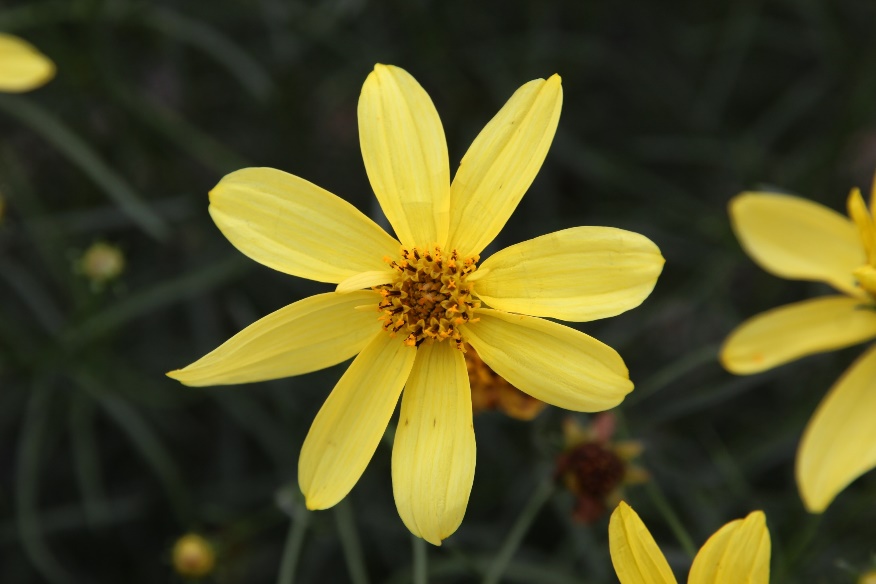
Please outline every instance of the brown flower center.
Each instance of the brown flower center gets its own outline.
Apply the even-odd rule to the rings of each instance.
[[[480,301],[473,297],[473,283],[466,283],[466,277],[475,271],[478,256],[461,259],[455,249],[446,255],[436,246],[432,248],[422,248],[403,249],[400,260],[385,259],[398,272],[391,283],[374,287],[383,296],[378,308],[383,312],[383,328],[392,335],[406,334],[405,343],[412,346],[418,346],[427,339],[438,341],[452,339],[460,350],[465,351],[459,327],[467,322],[475,322],[474,311],[480,307]]]
[[[557,477],[563,480],[569,490],[578,495],[583,495],[601,499],[610,493],[622,483],[625,473],[625,463],[616,453],[595,442],[581,444],[562,454],[557,465]]]

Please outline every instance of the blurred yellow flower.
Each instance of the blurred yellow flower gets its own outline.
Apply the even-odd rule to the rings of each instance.
[[[29,91],[38,88],[51,80],[55,73],[55,66],[52,61],[29,43],[18,37],[0,32],[0,92],[16,93]]]
[[[172,551],[172,560],[175,571],[182,576],[198,578],[208,575],[213,570],[215,563],[215,554],[213,548],[205,538],[195,533],[189,533],[178,539],[175,544]]]
[[[122,275],[125,267],[125,258],[121,250],[116,246],[103,242],[96,242],[85,251],[78,262],[77,268],[84,275],[98,288]]]
[[[731,200],[730,213],[735,232],[743,248],[761,267],[780,277],[825,282],[842,293],[795,303],[767,311],[744,322],[728,336],[721,351],[721,360],[725,368],[736,374],[757,373],[814,353],[846,347],[876,338],[876,227],[859,190],[853,189],[848,199],[849,219],[817,203],[793,196],[773,193],[744,193]],[[856,478],[876,466],[876,425],[872,416],[876,409],[876,393],[872,384],[876,378],[876,347],[871,347],[841,376],[822,401],[805,429],[797,454],[796,477],[802,499],[809,512],[822,512],[843,489]],[[876,199],[876,186],[874,182],[870,205],[871,210]]]
[[[859,577],[857,584],[876,584],[876,570],[870,570],[861,574]]]
[[[552,142],[561,109],[562,86],[558,75],[524,84],[474,140],[451,185],[447,148],[441,121],[428,95],[412,76],[398,67],[377,64],[363,85],[358,111],[361,150],[370,183],[399,240],[391,236],[349,203],[298,177],[270,168],[247,168],[226,176],[210,193],[210,213],[221,231],[238,249],[266,266],[300,277],[337,284],[336,291],[303,299],[259,320],[195,363],[167,375],[189,385],[232,384],[278,378],[318,370],[357,355],[318,413],[303,444],[297,473],[309,510],[334,506],[353,488],[377,448],[404,388],[392,455],[393,490],[398,511],[408,529],[437,546],[458,528],[467,505],[476,465],[471,396],[463,349],[468,342],[490,368],[516,387],[542,401],[572,410],[595,411],[614,407],[633,389],[624,362],[614,349],[574,329],[538,317],[585,321],[616,315],[640,304],[652,291],[664,263],[657,247],[641,234],[605,227],[574,227],[511,246],[476,266],[481,252],[495,238],[534,179]]]
[[[701,548],[694,559],[687,580],[688,584],[765,584],[769,583],[771,543],[765,516],[761,511],[751,512],[745,519],[738,519],[726,524],[711,536]],[[676,580],[667,562],[647,528],[633,509],[622,501],[612,514],[609,526],[609,540],[612,563],[621,584],[676,584]]]

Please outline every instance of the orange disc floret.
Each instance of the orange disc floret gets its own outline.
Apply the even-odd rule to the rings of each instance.
[[[405,343],[412,346],[418,346],[427,339],[437,341],[452,340],[460,350],[465,350],[459,327],[468,322],[475,322],[474,311],[480,307],[480,301],[473,296],[473,283],[467,283],[465,278],[476,270],[477,256],[460,259],[456,249],[445,255],[437,245],[431,248],[419,248],[403,249],[399,260],[386,259],[398,273],[391,283],[375,287],[382,297],[379,308],[382,312],[383,328],[392,335],[406,334]]]

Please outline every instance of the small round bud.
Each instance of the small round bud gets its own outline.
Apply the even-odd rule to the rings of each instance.
[[[174,569],[179,575],[196,578],[205,576],[213,570],[215,563],[215,554],[213,548],[207,540],[198,534],[190,533],[178,539],[173,548],[172,555]]]
[[[78,263],[78,270],[83,274],[95,285],[100,286],[115,279],[125,270],[125,259],[121,250],[116,246],[103,242],[95,242],[83,254]]]

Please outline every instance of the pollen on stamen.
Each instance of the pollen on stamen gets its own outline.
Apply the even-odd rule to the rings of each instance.
[[[396,278],[390,283],[374,287],[382,296],[378,307],[382,312],[383,327],[390,335],[405,334],[404,343],[409,346],[418,346],[428,339],[434,341],[453,340],[458,348],[464,352],[464,345],[459,327],[463,324],[479,320],[472,314],[480,307],[480,301],[473,296],[473,283],[466,283],[466,277],[475,271],[478,256],[460,258],[456,249],[447,254],[437,246],[430,248],[419,248],[403,249],[398,260],[387,257],[383,260],[396,270]]]

